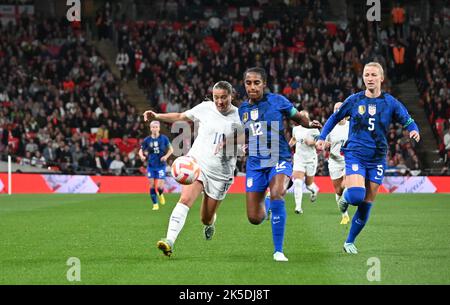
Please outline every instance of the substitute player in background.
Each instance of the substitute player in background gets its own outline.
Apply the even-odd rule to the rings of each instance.
[[[247,216],[251,224],[261,224],[266,217],[264,201],[266,190],[269,186],[270,192],[270,201],[272,232],[274,247],[273,260],[278,261],[289,261],[283,252],[283,247],[286,218],[286,213],[284,197],[292,174],[292,161],[290,148],[284,134],[283,120],[286,118],[291,119],[305,127],[314,128],[321,127],[320,123],[316,121],[311,122],[307,117],[299,113],[289,100],[279,94],[264,93],[267,79],[265,69],[255,67],[247,69],[244,73],[244,83],[248,99],[239,106],[239,115],[248,137],[248,156],[246,164],[246,192]]]
[[[200,194],[204,192],[201,210],[201,220],[204,225],[204,235],[206,240],[211,240],[215,231],[216,212],[234,180],[234,171],[236,166],[237,156],[218,153],[217,147],[226,137],[230,137],[235,133],[235,129],[240,123],[237,107],[232,105],[233,89],[231,84],[225,81],[220,81],[213,86],[213,101],[206,101],[183,113],[156,113],[152,111],[144,112],[145,121],[154,118],[165,122],[188,121],[197,121],[199,125],[198,134],[190,150],[187,154],[196,160],[201,170],[198,180],[189,185],[183,185],[180,198],[171,214],[166,237],[157,242],[157,246],[167,257],[172,254],[174,244],[185,223],[189,211]]]
[[[173,149],[167,136],[160,134],[160,122],[156,121],[152,121],[150,124],[151,135],[145,138],[141,145],[139,152],[139,155],[143,163],[148,156],[147,175],[149,179],[150,187],[150,194],[153,205],[153,210],[158,210],[159,206],[158,202],[163,205],[165,204],[165,199],[163,194],[164,190],[164,183],[166,175],[166,162],[169,157],[173,153]]]
[[[303,186],[305,184],[307,190],[311,192],[310,200],[314,203],[317,199],[317,195],[319,190],[317,186],[314,182],[314,177],[316,173],[318,162],[317,152],[315,147],[316,139],[320,133],[318,129],[307,129],[300,125],[294,127],[292,131],[292,137],[289,143],[289,147],[295,145],[295,149],[293,167],[294,196],[295,200],[295,214],[303,214],[302,206]],[[304,110],[299,113],[309,119],[309,113]]]
[[[409,136],[418,142],[420,138],[418,127],[403,105],[391,95],[381,91],[381,85],[384,79],[384,74],[382,66],[374,61],[365,65],[363,72],[363,79],[367,90],[359,92],[348,97],[341,106],[338,111],[331,115],[327,121],[316,144],[317,150],[322,150],[325,145],[325,139],[335,126],[345,117],[350,116],[349,137],[343,148],[345,159],[345,167],[346,175],[345,182],[346,188],[340,201],[341,212],[345,212],[349,204],[357,206],[348,237],[344,245],[344,251],[348,253],[357,254],[358,252],[354,242],[356,238],[368,221],[371,209],[380,185],[383,181],[388,146],[386,136],[390,123],[394,121],[401,123],[409,132]]]
[[[339,201],[343,193],[345,186],[344,187],[345,167],[345,161],[344,157],[341,153],[341,149],[344,145],[348,138],[349,128],[349,121],[345,118],[339,122],[328,135],[326,139],[326,148],[330,147],[330,153],[328,161],[328,166],[330,177],[332,181],[336,196],[336,201],[339,208]],[[346,212],[342,212],[342,218],[340,223],[345,225],[349,223],[349,218],[348,211],[344,211]],[[342,104],[342,102],[339,102],[334,105],[334,114]]]

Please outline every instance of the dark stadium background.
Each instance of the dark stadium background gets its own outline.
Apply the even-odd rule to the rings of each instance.
[[[323,124],[331,113],[333,104],[362,89],[362,66],[369,61],[380,61],[386,72],[384,89],[398,96],[418,123],[423,141],[416,145],[398,125],[392,125],[389,132],[388,175],[448,175],[450,101],[448,91],[448,8],[445,1],[381,1],[381,22],[366,22],[366,11],[371,7],[360,1],[81,1],[81,22],[68,22],[65,15],[70,7],[63,1],[1,1],[2,5],[26,3],[34,7],[33,15],[12,12],[1,25],[0,63],[0,160],[5,161],[11,155],[17,171],[114,175],[142,175],[146,170],[137,156],[139,144],[149,131],[140,113],[149,108],[162,112],[183,111],[196,105],[209,96],[212,84],[221,79],[231,81],[237,92],[235,103],[239,104],[245,97],[242,81],[242,71],[247,67],[257,65],[268,70],[270,90],[287,96],[299,110],[306,109]],[[405,13],[404,23],[395,25],[392,11],[398,2]],[[328,175],[325,152],[320,155],[318,175]],[[245,158],[240,158],[238,164],[240,174],[245,173]],[[396,46],[405,53],[399,59],[394,56]],[[169,125],[162,130],[172,138]],[[291,137],[289,127],[285,136]]]

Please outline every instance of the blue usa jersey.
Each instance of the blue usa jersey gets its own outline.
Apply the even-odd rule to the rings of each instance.
[[[247,164],[252,169],[256,169],[275,166],[280,161],[291,161],[291,152],[287,141],[284,134],[283,118],[293,116],[297,111],[290,101],[281,95],[269,93],[264,95],[262,99],[254,104],[250,104],[249,101],[244,101],[239,108],[239,115],[242,122],[248,135],[248,155]]]
[[[155,139],[150,136],[146,137],[143,142],[141,146],[142,150],[148,152],[148,168],[165,168],[167,162],[161,162],[161,157],[165,155],[170,145],[170,142],[167,136],[161,135]]]
[[[342,149],[345,156],[348,153],[362,161],[366,161],[371,163],[385,160],[388,147],[386,136],[388,132],[389,125],[394,121],[401,124],[410,131],[419,129],[416,125],[406,109],[399,101],[389,94],[383,92],[378,98],[370,98],[366,96],[364,90],[348,97],[341,106],[337,112],[330,116],[321,132],[319,139],[324,140],[329,133],[337,123],[345,117],[350,116],[350,123],[348,139]]]

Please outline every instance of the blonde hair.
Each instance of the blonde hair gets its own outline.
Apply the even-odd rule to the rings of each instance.
[[[380,72],[382,77],[384,78],[384,72],[383,68],[381,64],[377,62],[371,62],[367,63],[364,67],[364,68],[368,66],[378,67],[376,68],[378,68]]]

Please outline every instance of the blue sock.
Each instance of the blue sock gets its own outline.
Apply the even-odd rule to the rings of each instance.
[[[157,197],[155,188],[151,188],[150,190],[150,194],[153,204],[156,204],[157,202]]]
[[[353,217],[352,222],[352,223],[348,237],[346,241],[346,243],[354,243],[355,240],[358,235],[362,230],[367,222],[369,218],[370,212],[372,207],[372,203],[368,202],[362,202],[358,207],[356,212]]]
[[[266,216],[268,215],[270,208],[270,197],[267,197],[266,195],[265,202],[265,206]]]
[[[271,218],[272,225],[272,229],[273,241],[275,249],[275,252],[283,252],[283,245],[285,229],[286,219],[286,211],[285,204],[284,200],[272,200],[270,203],[272,214],[272,220]]]
[[[158,195],[162,195],[164,191],[164,189],[162,188],[158,188]]]

